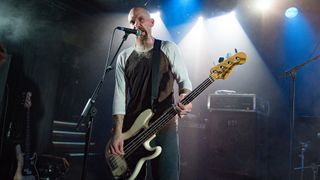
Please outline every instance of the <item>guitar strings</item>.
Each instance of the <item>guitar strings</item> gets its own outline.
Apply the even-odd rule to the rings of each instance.
[[[171,108],[161,116],[157,119],[163,119],[159,121],[155,121],[154,123],[149,126],[151,127],[147,129],[143,132],[137,136],[124,147],[126,153],[125,154],[124,158],[126,158],[134,152],[138,146],[140,146],[142,142],[146,140],[146,136],[148,138],[157,132],[157,129],[161,128],[161,126],[163,126],[169,121],[176,115],[176,111],[172,108]],[[180,102],[185,105],[186,104],[190,102],[196,97],[206,88],[214,81],[213,79],[209,77],[185,98]],[[120,156],[116,156],[116,157],[113,156],[109,159],[113,162],[120,158]]]
[[[210,85],[215,81],[213,77],[211,75],[217,72],[218,71],[215,71],[202,83],[193,91],[185,98],[180,102],[185,105],[189,103],[194,99]],[[229,61],[223,61],[225,62],[221,63],[220,68],[223,72],[224,71],[226,70],[221,67],[223,67],[227,69],[231,69],[233,63],[229,63]],[[167,120],[165,118],[161,123],[161,119],[158,124],[163,125],[165,124],[161,124]],[[151,130],[151,135],[154,134],[153,130],[152,132]],[[146,129],[148,130],[151,129],[152,131],[152,127],[150,128]],[[155,126],[156,129],[160,127]],[[219,73],[223,73],[220,71],[219,69]],[[174,116],[177,114],[171,114]],[[172,109],[174,108],[170,108],[170,110]],[[159,118],[158,118],[159,120],[162,116]],[[173,117],[169,117],[170,119]],[[154,122],[157,123],[157,121]],[[152,123],[151,127],[153,125]]]
[[[152,124],[151,124],[149,129],[148,127],[145,131],[138,135],[124,147],[124,151],[128,153],[125,153],[124,158],[126,158],[138,148],[147,138],[144,137],[146,137],[150,138],[153,134],[155,134],[160,127],[165,125],[167,121],[171,120],[177,113],[174,109],[175,108],[169,108],[164,114],[159,117],[160,121],[156,121]],[[193,91],[185,98],[180,102],[185,105],[190,102],[195,98],[205,89],[211,84],[215,81],[212,76],[210,76]],[[110,161],[111,159],[111,163],[115,163],[118,159],[122,159],[122,157],[120,156],[111,156]],[[227,67],[230,68],[230,67],[231,66]],[[164,118],[163,119],[163,120],[160,119]]]
[[[165,123],[173,118],[176,114],[175,109],[171,108],[161,116],[159,117],[160,121],[156,121],[152,124],[143,132],[139,134],[131,141],[124,147],[126,153],[125,154],[124,158],[126,158],[138,148],[141,144],[143,142],[152,136],[157,130],[158,129],[165,125]],[[214,80],[211,76],[213,73],[210,76],[185,98],[183,99],[181,103],[186,104],[190,102],[196,97],[205,89],[211,84],[215,81]],[[225,61],[224,65],[228,70],[233,65],[226,62],[228,61]],[[163,120],[160,119],[164,118],[163,119]]]
[[[161,116],[160,115],[159,119],[164,119],[161,121],[154,121],[156,122],[150,125],[150,127],[152,127],[145,130],[147,131],[143,132],[137,136],[124,147],[126,153],[125,154],[124,158],[126,158],[143,142],[146,137],[150,137],[150,135],[153,135],[155,130],[164,125],[165,125],[164,122],[171,120],[176,114],[175,110],[172,108],[171,108]],[[195,89],[195,91],[191,92],[186,98],[182,100],[182,103],[186,104],[189,101],[193,99],[200,94],[203,90],[204,89],[210,85],[213,81],[211,78],[208,78],[207,80]],[[110,159],[116,161],[121,156],[115,156],[117,157]]]
[[[214,80],[210,75],[209,78],[208,78],[202,83],[193,91],[184,99],[183,99],[181,103],[186,104],[189,102],[191,102],[190,99],[192,100],[196,97],[206,88],[212,83],[214,82]],[[137,144],[139,147],[141,142],[139,138],[145,139],[144,138],[146,133],[148,133],[149,129],[152,133],[153,128],[152,126],[155,124],[153,124],[152,123],[148,129],[147,128],[145,133],[143,132],[141,133],[137,136],[124,147],[125,151],[129,151],[128,152],[124,154],[129,154],[131,153],[131,149],[128,148],[132,148],[133,148],[133,152],[136,148],[135,146],[132,147],[131,146],[132,143]],[[172,110],[174,109],[172,108],[171,108],[166,112],[165,111],[164,115],[160,116],[158,119],[164,118],[164,122],[167,121],[167,119],[165,118],[173,118],[174,115],[175,117],[175,114],[174,113],[172,117],[165,117],[164,116],[169,115],[171,114],[166,114],[168,113]],[[222,64],[226,64],[224,66],[228,69],[230,68],[231,64],[227,64],[226,61]],[[148,134],[146,135],[149,136],[153,135],[154,133],[150,134],[152,135]],[[163,122],[159,121],[158,121],[160,124],[160,126]],[[138,139],[138,143],[134,142]],[[155,125],[156,130],[158,127]],[[208,83],[210,84],[207,84]],[[143,137],[140,137],[141,136]]]
[[[140,133],[142,134],[142,137],[138,137],[131,141],[133,143],[134,143],[130,150],[129,148],[128,151],[129,156],[131,153],[131,149],[135,150],[135,146],[140,146],[141,140],[144,141],[146,137],[148,138],[154,134],[160,127],[165,125],[165,121],[166,122],[170,120],[176,115],[176,111],[172,108],[170,108],[164,115],[157,119],[163,119],[159,121],[156,121],[152,124],[150,126],[144,133]],[[186,104],[192,100],[200,94],[203,90],[204,89],[209,86],[212,82],[211,80],[207,80],[199,86],[188,96],[183,100],[182,101],[183,104]]]

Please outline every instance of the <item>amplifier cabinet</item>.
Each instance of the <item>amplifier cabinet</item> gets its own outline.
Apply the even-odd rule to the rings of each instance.
[[[235,94],[209,94],[208,96],[207,107],[209,111],[215,111],[213,110],[223,111],[227,111],[246,112],[255,112],[268,115],[269,111],[269,103],[261,98],[259,98],[254,94],[239,94],[233,93]]]
[[[207,155],[208,163],[208,167],[212,172],[231,173],[245,176],[260,179],[266,178],[267,168],[268,138],[268,132],[267,117],[255,112],[247,112],[219,111],[215,110],[210,113],[209,114],[206,131],[207,131],[208,150]]]
[[[207,167],[207,154],[208,146],[206,132],[206,128],[207,126],[206,121],[201,119],[202,118],[196,117],[190,118],[190,114],[180,121],[178,127],[179,136],[180,156],[180,179],[187,180],[203,179],[204,180],[206,179],[206,171],[205,167]]]

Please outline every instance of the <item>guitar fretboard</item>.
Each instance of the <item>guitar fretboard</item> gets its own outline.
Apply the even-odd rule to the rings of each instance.
[[[32,93],[28,91],[27,93],[26,91],[25,103],[24,101],[24,106],[26,110],[26,117],[25,140],[24,144],[25,146],[24,152],[26,156],[29,156],[31,152],[31,127],[30,116],[31,100]]]
[[[210,69],[210,76],[205,80],[190,93],[180,102],[184,105],[186,105],[190,103],[217,79],[226,79],[230,74],[233,69],[236,65],[240,65],[245,63],[247,57],[245,53],[239,52],[225,60],[219,64],[214,67]],[[145,129],[140,133],[133,138],[129,143],[125,145],[124,150],[125,154],[125,158],[129,156],[143,143],[148,140],[151,136],[155,134],[165,126],[173,117],[177,115],[176,107],[174,106],[168,109],[158,118],[150,124],[148,128]]]
[[[127,157],[134,151],[139,147],[139,145],[149,139],[152,135],[156,133],[164,127],[177,113],[174,106],[170,108],[166,111],[166,112],[152,123],[148,128],[143,131],[133,139],[131,143],[124,147],[125,155],[126,153],[125,157]],[[181,102],[184,106],[190,103],[208,87],[215,81],[210,76],[186,96]]]

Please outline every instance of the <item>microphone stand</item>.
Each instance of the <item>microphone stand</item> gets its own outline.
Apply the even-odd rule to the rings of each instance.
[[[89,150],[89,145],[91,137],[92,131],[92,127],[93,121],[97,112],[97,110],[95,106],[94,105],[98,96],[98,94],[100,91],[103,85],[103,83],[105,79],[105,75],[113,69],[112,65],[116,57],[124,42],[127,38],[129,34],[125,33],[124,37],[123,35],[122,41],[117,50],[109,66],[107,62],[105,68],[102,78],[99,83],[96,87],[92,95],[88,100],[81,114],[81,116],[77,124],[76,129],[78,132],[83,123],[84,124],[85,124],[86,129],[85,142],[82,171],[81,176],[81,180],[86,180],[87,158]]]
[[[320,59],[320,54],[308,60],[301,64],[294,67],[289,70],[285,71],[283,76],[290,76],[292,81],[292,85],[291,90],[292,88],[291,106],[291,110],[290,129],[290,134],[289,155],[289,180],[292,180],[293,175],[292,170],[293,170],[292,165],[293,138],[294,134],[295,118],[295,107],[296,89],[296,81],[297,71],[307,64]]]

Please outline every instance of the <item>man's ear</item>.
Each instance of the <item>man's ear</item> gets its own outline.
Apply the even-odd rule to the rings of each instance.
[[[154,26],[154,22],[155,22],[153,18],[151,18],[151,20],[152,28]]]

